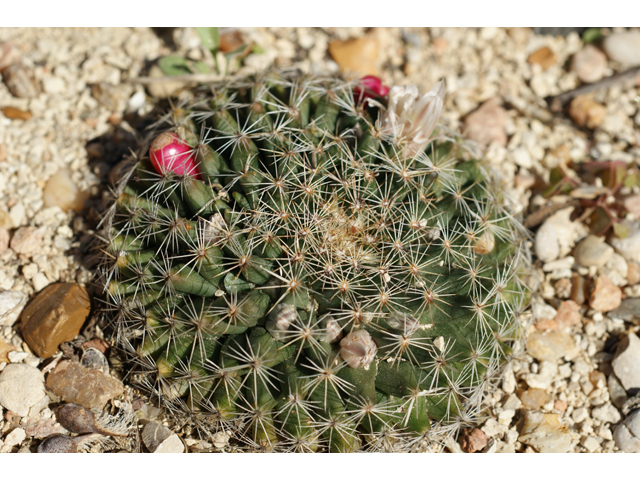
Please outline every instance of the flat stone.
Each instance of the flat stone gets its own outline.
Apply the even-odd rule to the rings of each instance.
[[[144,426],[142,433],[142,439],[145,445],[151,453],[184,453],[184,445],[178,436],[169,429],[155,422],[149,422]]]
[[[571,447],[572,438],[567,427],[559,422],[558,414],[546,414],[536,411],[527,411],[525,414],[525,421],[521,433],[519,437],[519,441],[532,447],[541,453],[568,453]]]
[[[627,390],[640,388],[640,338],[632,332],[623,337],[618,347],[612,363],[613,370],[623,387]]]
[[[589,303],[592,308],[601,312],[608,312],[616,309],[620,306],[622,298],[622,290],[617,286],[605,275],[601,275],[594,281],[594,287],[589,299]]]
[[[592,235],[588,235],[587,237],[578,243],[574,250],[574,257],[577,263],[584,267],[588,267],[592,266],[601,267],[605,265],[614,252],[614,250],[611,246],[604,242],[604,238],[599,237]]]
[[[594,129],[601,125],[605,118],[606,114],[606,107],[600,104],[587,95],[579,95],[574,98],[570,104],[568,113],[572,120],[579,126]]]
[[[632,66],[640,64],[640,32],[636,31],[628,31],[613,34],[606,37],[603,42],[603,47],[607,55],[610,59],[620,63]]]
[[[617,447],[622,451],[628,453],[640,453],[640,410],[635,410],[628,416],[624,420],[616,429],[614,433],[614,439]]]
[[[628,399],[628,396],[625,389],[622,386],[616,376],[612,374],[608,376],[607,381],[607,387],[609,392],[609,396],[612,402],[617,408],[621,408]]]
[[[333,59],[338,65],[343,73],[353,73],[360,76],[373,75],[378,75],[377,61],[379,53],[379,42],[374,34],[369,34],[364,36],[344,41],[336,40],[330,42],[328,47],[329,53]]]
[[[22,315],[22,335],[29,346],[39,357],[48,358],[56,352],[60,344],[74,339],[78,334],[89,314],[91,305],[90,299],[85,288],[77,284],[65,283],[57,283],[47,287],[34,298],[25,309]]]
[[[15,428],[5,437],[4,441],[4,445],[14,447],[12,446],[20,445],[26,438],[26,431],[22,428]]]
[[[99,371],[83,367],[80,363],[68,359],[59,363],[48,376],[46,383],[47,388],[67,403],[75,403],[90,408],[103,408],[108,401],[123,394],[124,390],[122,382]]]
[[[10,245],[11,249],[15,251],[18,254],[27,256],[31,256],[39,252],[41,248],[44,234],[44,228],[38,228],[31,226],[24,227],[20,227],[14,234],[11,240]]]
[[[593,45],[589,44],[573,55],[571,63],[571,70],[574,71],[580,80],[585,83],[591,83],[596,82],[603,78],[607,64],[607,59],[605,54],[599,49]]]
[[[467,115],[464,121],[463,130],[468,138],[475,141],[484,146],[487,146],[493,142],[503,147],[506,146],[507,138],[505,126],[507,114],[505,109],[500,105],[500,101],[495,98],[486,101],[475,111]]]
[[[633,214],[636,219],[640,219],[640,194],[634,194],[623,197],[622,204],[629,213]]]
[[[553,362],[558,360],[570,352],[575,349],[576,345],[572,337],[567,333],[560,331],[548,331],[542,332],[536,331],[531,334],[527,341],[527,352],[533,357],[541,361],[549,361]]]
[[[41,90],[39,85],[34,76],[32,68],[29,67],[21,63],[14,63],[3,70],[2,74],[4,82],[12,95],[21,98],[30,98],[38,96]]]
[[[44,387],[44,375],[36,368],[26,364],[9,364],[4,368],[0,374],[0,405],[7,409],[12,411],[21,416],[27,416],[31,407],[39,403],[46,395]]]
[[[0,292],[0,326],[13,326],[13,325],[19,317],[28,299],[28,295],[21,291],[16,291],[4,290]]]
[[[640,297],[633,297],[629,298],[622,299],[620,306],[607,314],[609,317],[623,320],[637,325],[640,324]]]

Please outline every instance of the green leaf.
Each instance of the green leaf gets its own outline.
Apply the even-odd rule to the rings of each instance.
[[[192,65],[193,70],[199,73],[211,73],[211,69],[209,67],[206,63],[199,61],[201,62],[194,62]]]
[[[249,44],[242,44],[237,48],[229,52],[225,53],[225,57],[228,59],[231,59],[241,54],[247,49],[248,45]]]
[[[263,53],[266,51],[258,45],[257,44],[253,44],[255,45],[252,48],[252,53],[259,54]]]
[[[196,27],[196,31],[204,47],[213,52],[217,51],[219,44],[219,34],[218,27]]]
[[[589,44],[594,43],[600,40],[603,36],[602,32],[600,28],[589,28],[583,32],[582,37],[584,43]]]
[[[191,74],[192,72],[186,59],[183,57],[175,55],[161,57],[158,61],[158,65],[165,74],[169,76],[183,75],[187,74]]]
[[[628,237],[630,233],[628,228],[625,224],[619,223],[614,223],[613,228],[615,235],[619,238],[623,239]]]

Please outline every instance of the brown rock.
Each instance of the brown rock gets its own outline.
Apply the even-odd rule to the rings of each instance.
[[[98,338],[95,338],[82,344],[83,349],[86,350],[90,348],[94,348],[104,354],[106,354],[110,348],[110,345],[105,341]]]
[[[459,442],[462,449],[465,453],[473,453],[480,451],[484,449],[488,442],[489,438],[483,431],[478,428],[472,429],[465,429],[461,434]]]
[[[622,290],[617,286],[605,275],[600,275],[595,281],[594,288],[589,299],[589,303],[592,308],[601,312],[608,312],[614,310],[620,306],[622,299]]]
[[[47,358],[54,354],[61,343],[73,340],[78,334],[90,311],[90,299],[85,288],[77,284],[63,283],[57,283],[47,287],[34,298],[24,310],[22,314],[22,334],[29,347],[40,357]]]
[[[246,43],[242,34],[239,30],[233,30],[233,31],[222,33],[219,38],[219,50],[224,53],[232,52],[236,50],[245,45],[245,49],[240,52],[240,56],[248,54],[251,50],[251,46]]]
[[[10,244],[11,249],[15,251],[18,254],[27,256],[31,256],[39,252],[41,247],[44,233],[44,229],[30,226],[19,228],[14,234]]]
[[[556,57],[554,53],[550,48],[545,46],[534,52],[530,54],[527,60],[529,64],[539,64],[544,71],[556,62]]]
[[[75,403],[90,408],[103,408],[108,401],[121,395],[125,391],[122,382],[107,375],[100,371],[86,368],[73,360],[64,360],[58,364],[48,376],[46,382],[46,387],[67,403]]]
[[[9,42],[3,42],[0,46],[0,72],[1,72],[10,65],[18,61],[20,57],[17,49]]]
[[[53,419],[48,419],[28,418],[24,426],[26,434],[37,439],[41,439],[56,434],[63,434],[68,432],[62,426]]]
[[[572,290],[571,288],[570,298],[579,305],[583,305],[586,300],[587,292],[587,283],[584,277],[575,274],[572,278]]]
[[[20,63],[14,63],[3,70],[2,74],[4,81],[12,95],[22,98],[29,98],[37,96],[40,92],[40,87],[33,74],[32,69]]]
[[[579,95],[572,100],[569,107],[569,115],[574,122],[579,126],[595,129],[602,123],[606,115],[606,107],[594,101],[591,97],[584,95]]]
[[[31,112],[8,106],[1,109],[1,110],[5,117],[9,119],[15,120],[15,119],[24,121],[29,120],[32,116]]]
[[[548,400],[548,396],[544,389],[536,388],[529,388],[521,393],[519,397],[522,402],[524,409],[539,410]]]
[[[501,107],[497,98],[494,98],[483,103],[478,109],[471,113],[465,118],[464,125],[464,130],[469,138],[477,142],[482,145],[486,146],[493,142],[504,147],[507,142],[507,137],[505,129],[506,115],[506,111]]]
[[[639,283],[640,283],[640,264],[634,261],[629,261],[628,264],[627,282],[630,287]]]
[[[362,37],[343,41],[336,40],[329,43],[329,52],[334,61],[338,64],[343,73],[354,73],[360,76],[373,75],[378,75],[377,61],[379,52],[379,46],[377,38],[373,34],[369,34]]]

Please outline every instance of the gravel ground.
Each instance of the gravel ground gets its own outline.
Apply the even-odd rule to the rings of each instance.
[[[634,442],[633,397],[640,387],[640,342],[636,336],[640,323],[640,288],[640,181],[633,183],[633,167],[640,165],[640,84],[633,76],[575,99],[560,112],[551,112],[549,97],[603,79],[640,63],[640,30],[601,30],[604,38],[589,46],[575,31],[565,36],[544,35],[536,29],[467,29],[259,28],[223,31],[227,49],[244,42],[255,46],[240,65],[228,64],[230,71],[293,66],[305,71],[379,75],[387,85],[414,83],[424,92],[443,77],[448,90],[441,122],[466,133],[481,145],[532,231],[531,243],[535,263],[528,279],[535,292],[526,349],[508,365],[504,377],[487,396],[485,418],[444,447],[450,451],[521,452],[590,452],[639,451],[640,440]],[[108,197],[109,173],[142,135],[150,114],[167,103],[163,96],[180,84],[143,85],[131,80],[155,74],[154,63],[158,57],[176,52],[195,61],[213,61],[192,29],[22,29],[0,28],[0,109],[0,335],[0,452],[36,452],[44,437],[67,432],[53,411],[68,394],[51,386],[62,365],[79,361],[95,374],[87,384],[114,381],[105,397],[87,399],[107,408],[90,437],[73,443],[80,450],[230,451],[224,435],[200,441],[190,429],[165,416],[123,379],[117,354],[108,350],[97,316],[99,292],[91,283],[98,256],[92,240]],[[92,314],[78,336],[45,360],[30,345],[16,315],[38,292],[57,282],[85,285],[92,300]],[[28,408],[12,407],[11,378],[33,378],[32,387],[18,403]],[[609,184],[591,163],[616,169],[630,181]],[[99,434],[100,429],[129,426],[137,417],[142,435]],[[615,229],[597,215],[616,216]],[[563,178],[554,192],[543,192]]]

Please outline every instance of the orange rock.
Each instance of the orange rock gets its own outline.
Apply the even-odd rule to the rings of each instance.
[[[64,168],[60,170],[49,179],[44,187],[43,196],[44,206],[47,207],[57,206],[67,213],[70,210],[78,211],[82,210],[85,202],[90,195],[86,192],[80,191],[71,178],[71,173],[68,169]]]
[[[527,60],[529,64],[539,64],[544,71],[556,62],[556,57],[554,53],[550,48],[545,46],[534,52],[530,54]]]
[[[595,282],[594,287],[589,299],[589,303],[592,308],[601,312],[608,312],[614,310],[620,306],[622,299],[622,290],[617,286],[605,275],[600,275]]]
[[[569,107],[569,115],[574,122],[579,126],[586,126],[587,128],[594,129],[598,127],[603,121],[606,115],[606,107],[596,102],[590,97],[586,95],[579,95],[572,100]]]
[[[556,400],[554,404],[554,408],[557,410],[562,411],[566,411],[566,410],[568,406],[566,402],[561,400]]]
[[[338,64],[343,73],[354,73],[360,76],[373,75],[378,75],[377,61],[379,53],[379,44],[377,38],[372,34],[368,34],[362,37],[343,41],[336,40],[329,43],[329,52],[334,61]]]
[[[579,305],[575,302],[571,300],[567,300],[562,302],[558,310],[555,319],[558,325],[558,328],[564,328],[566,327],[580,324],[582,320],[582,316],[579,311],[580,309]]]
[[[0,362],[9,362],[9,360],[8,356],[9,352],[16,350],[16,348],[12,345],[5,342],[4,340],[0,338]]]
[[[629,287],[640,283],[640,264],[634,261],[629,261],[628,266],[627,280]]]
[[[468,138],[475,141],[484,146],[486,146],[493,142],[504,147],[507,142],[507,137],[505,128],[505,124],[507,116],[505,109],[500,104],[500,99],[494,98],[485,102],[476,110],[468,115],[464,121],[464,130]]]
[[[90,299],[85,288],[77,284],[65,283],[51,284],[43,290],[27,305],[22,314],[22,323],[21,328],[23,337],[31,349],[41,358],[48,358],[56,352],[60,344],[74,339],[78,334],[90,312]]]
[[[3,107],[1,110],[5,117],[12,119],[25,120],[23,121],[29,120],[32,116],[31,112],[8,106],[9,107]]]

